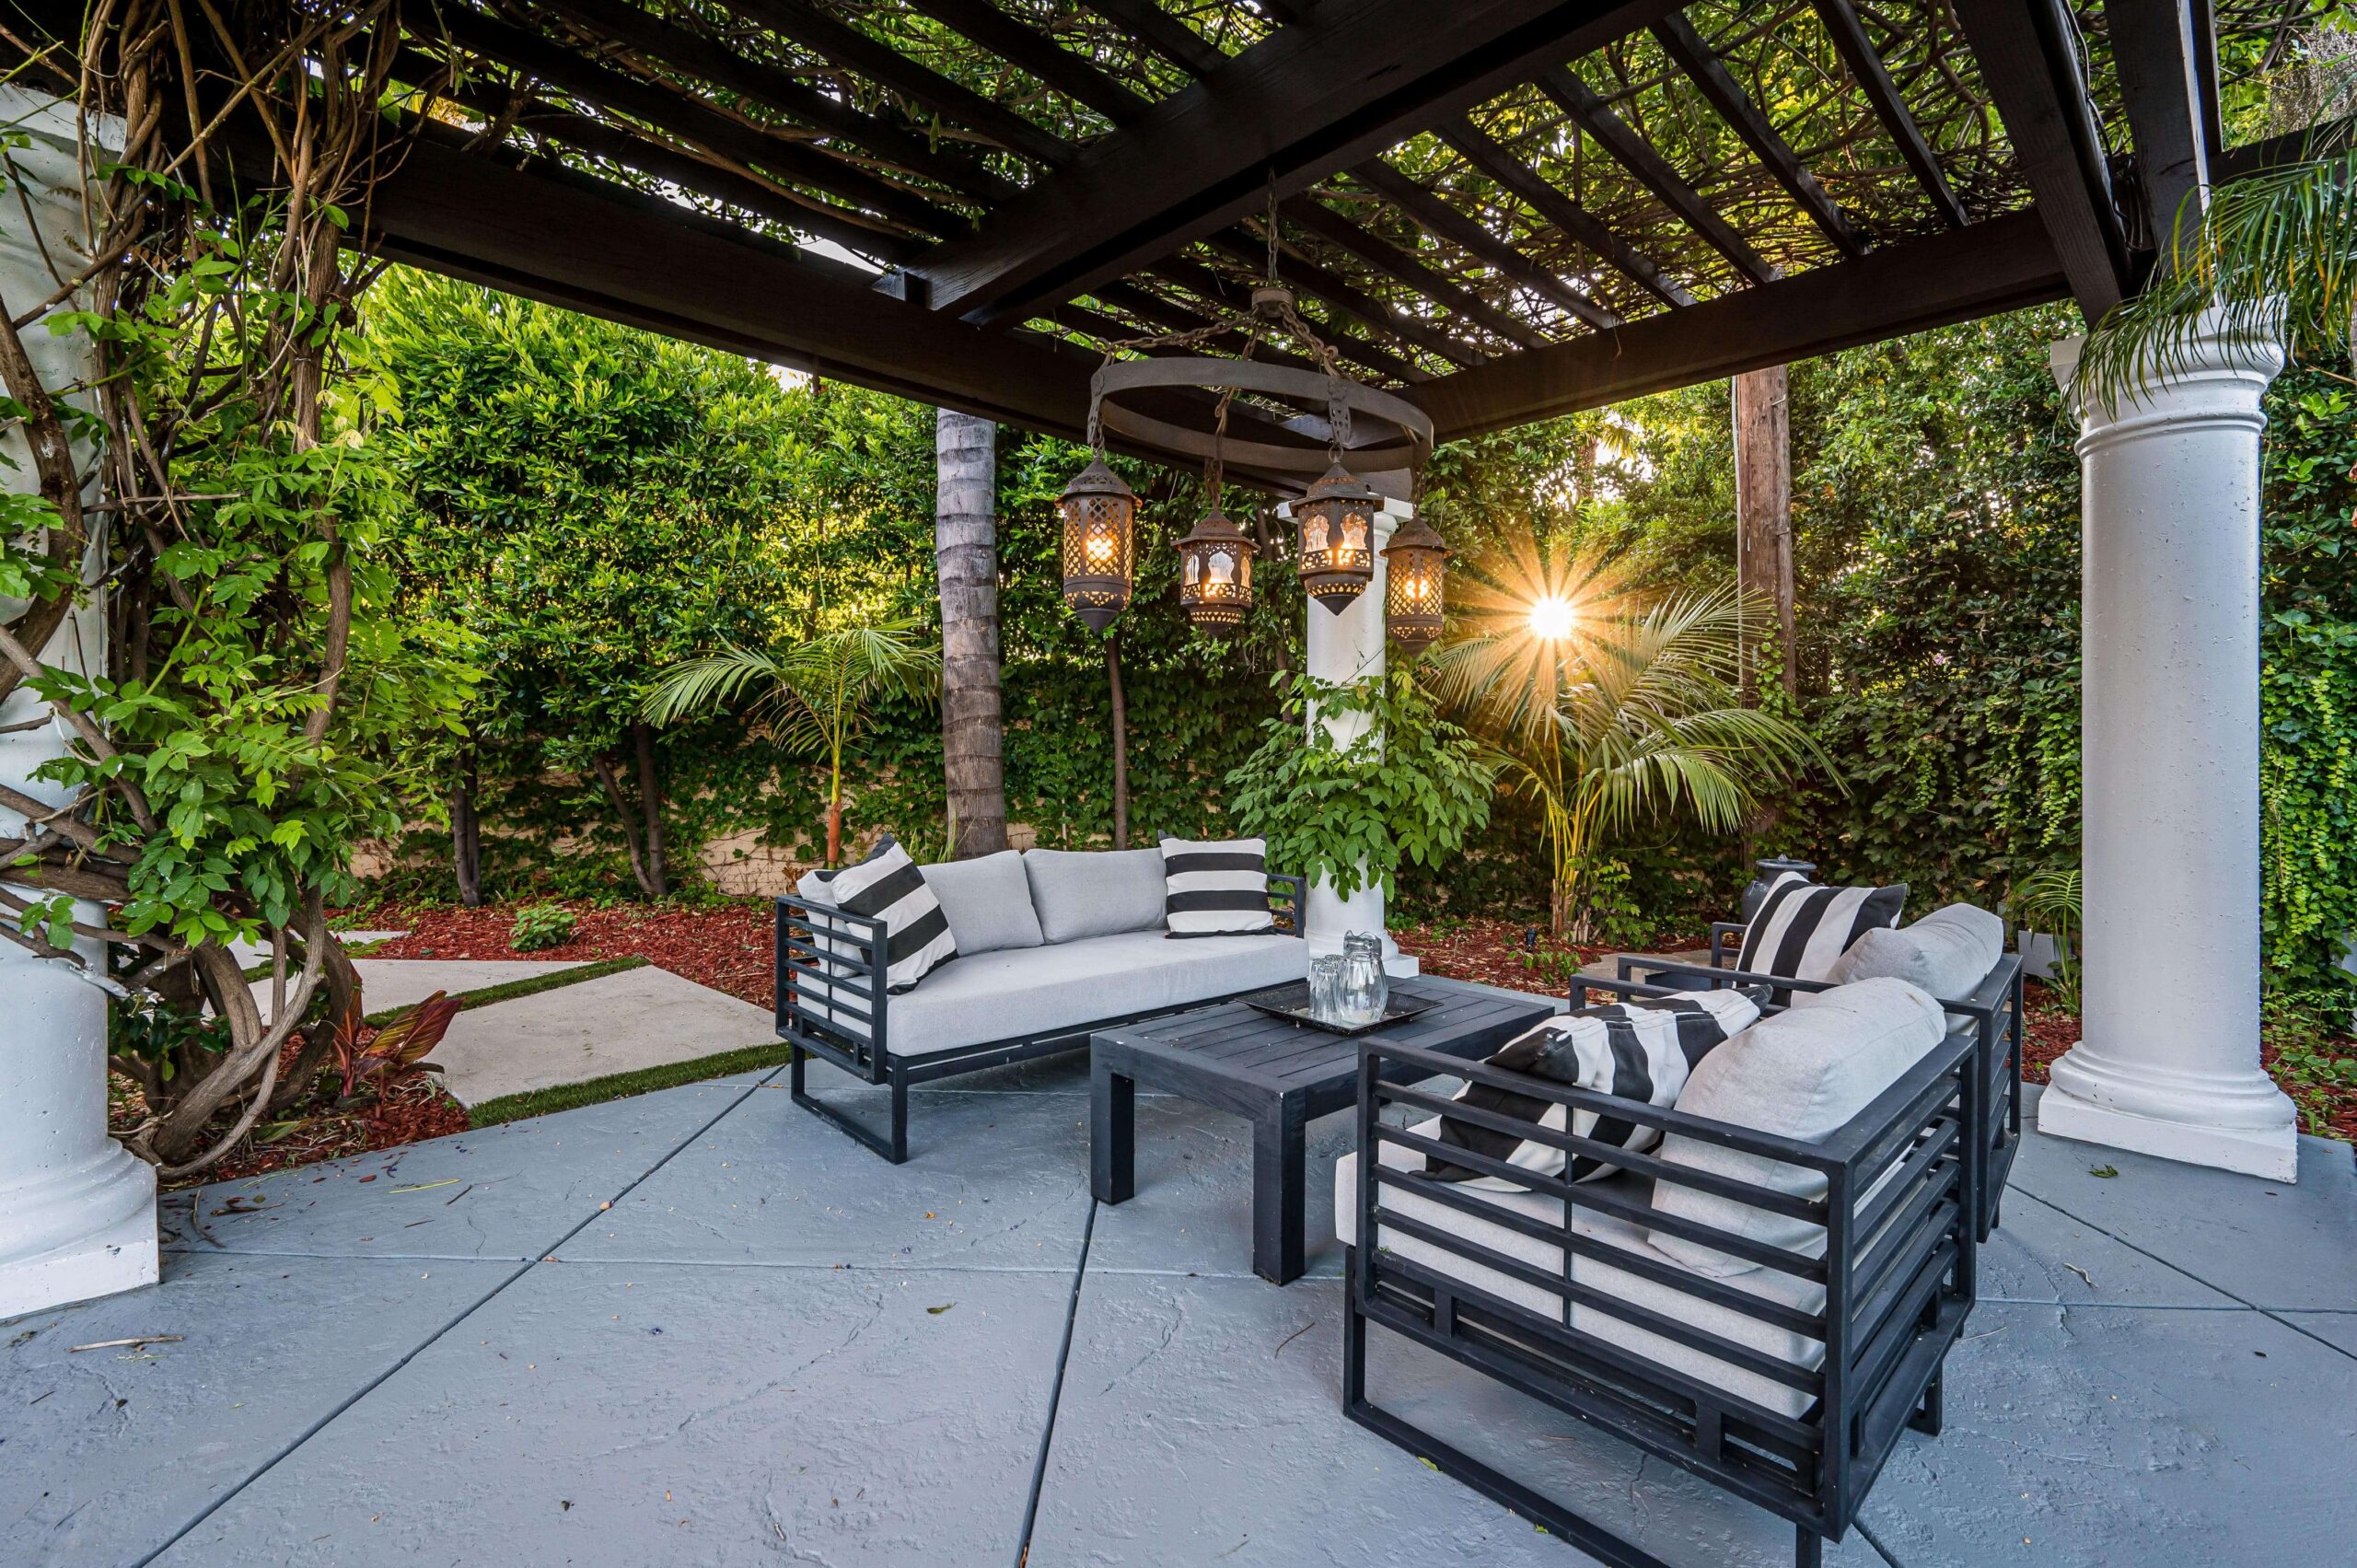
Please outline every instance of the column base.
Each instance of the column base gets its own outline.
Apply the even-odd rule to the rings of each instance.
[[[2234,1128],[2129,1113],[2085,1100],[2049,1086],[2039,1096],[2037,1129],[2043,1133],[2290,1184],[2297,1181],[2297,1126],[2289,1120],[2278,1128]]]
[[[23,1218],[41,1214],[48,1237],[30,1237],[33,1246],[52,1238],[53,1243],[37,1253],[0,1258],[0,1320],[156,1283],[160,1274],[154,1169],[110,1144],[114,1158],[99,1160],[64,1182],[43,1183],[43,1191],[0,1193],[0,1212],[13,1208]],[[69,1239],[54,1240],[61,1229],[71,1229]],[[0,1246],[11,1239],[0,1232]]]

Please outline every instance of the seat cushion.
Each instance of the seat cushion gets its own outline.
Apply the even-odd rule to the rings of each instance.
[[[894,1055],[924,1055],[1004,1040],[1034,1036],[1133,1014],[1157,1011],[1301,979],[1307,971],[1307,944],[1297,939],[1256,935],[1223,936],[1171,943],[1156,929],[985,953],[944,968],[911,993],[892,998],[887,1014],[886,1048]]]
[[[1076,852],[1034,849],[1021,855],[1045,943],[1052,945],[1097,936],[1163,928],[1167,879],[1159,848],[1135,851]]]
[[[1584,1254],[1573,1253],[1572,1282],[1810,1372],[1822,1364],[1823,1347],[1817,1340],[1745,1317],[1741,1313]],[[1573,1304],[1570,1326],[1638,1357],[1785,1416],[1801,1415],[1814,1397],[1760,1374],[1646,1330],[1596,1306]],[[1379,1208],[1436,1228],[1561,1278],[1563,1249],[1419,1194],[1411,1187],[1386,1187],[1379,1194]],[[1563,1322],[1564,1295],[1510,1275],[1379,1223],[1376,1243],[1387,1254],[1420,1264],[1557,1323]],[[1650,1244],[1642,1227],[1574,1204],[1573,1234],[1658,1267],[1693,1272]],[[1823,1286],[1778,1271],[1759,1270],[1725,1283],[1749,1295],[1810,1314],[1822,1309]],[[1559,1200],[1525,1191],[1492,1191],[1457,1187],[1449,1190],[1560,1231],[1563,1206]],[[1346,1244],[1357,1244],[1357,1151],[1339,1161],[1335,1179],[1335,1233]],[[1643,1203],[1646,1184],[1622,1172],[1591,1189]],[[1415,1150],[1387,1143],[1380,1146],[1385,1167],[1418,1171],[1424,1157]],[[1414,1130],[1430,1137],[1436,1124],[1429,1121]]]
[[[1946,1031],[1945,1015],[1936,1001],[1916,986],[1893,979],[1872,979],[1822,993],[1806,1005],[1764,1018],[1707,1055],[1690,1074],[1675,1108],[1688,1114],[1803,1142],[1820,1142],[1848,1122],[1939,1043]],[[1825,1247],[1822,1226],[1664,1180],[1655,1187],[1653,1208],[1775,1247],[1816,1256]],[[1658,1158],[1804,1198],[1823,1198],[1827,1181],[1818,1172],[1673,1132],[1663,1140]],[[1702,1272],[1726,1277],[1760,1267],[1713,1247],[1655,1230],[1651,1237],[1655,1248]]]
[[[1956,1000],[1970,996],[2002,958],[2005,926],[1998,915],[1965,902],[1945,907],[1900,929],[1875,928],[1864,931],[1831,967],[1825,978],[1838,986],[1877,977],[1909,981],[1937,999]]]
[[[971,859],[920,866],[921,871],[942,907],[960,958],[1007,948],[1037,947],[1044,941],[1019,852],[1009,850]]]
[[[1812,981],[1825,981],[1833,963],[1867,930],[1897,924],[1909,889],[1904,883],[1884,888],[1817,886],[1797,873],[1785,872],[1772,885],[1747,927],[1736,966],[1741,970]]]

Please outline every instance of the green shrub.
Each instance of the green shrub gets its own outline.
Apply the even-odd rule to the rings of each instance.
[[[575,933],[575,918],[572,911],[557,903],[528,905],[518,911],[511,931],[511,947],[517,952],[538,951],[561,946],[572,940]]]

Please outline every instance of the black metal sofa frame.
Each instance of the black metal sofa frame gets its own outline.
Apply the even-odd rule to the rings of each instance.
[[[776,899],[776,1029],[789,1044],[789,1087],[793,1103],[821,1117],[896,1166],[907,1161],[908,1092],[912,1086],[1084,1047],[1095,1031],[1231,999],[1247,992],[1200,999],[1179,1007],[1114,1016],[1033,1036],[1016,1036],[927,1053],[896,1053],[889,1050],[890,999],[884,983],[888,935],[882,923],[787,894]],[[806,1092],[806,1064],[813,1057],[830,1063],[865,1084],[889,1086],[888,1124],[880,1132]],[[1269,899],[1280,929],[1301,938],[1306,889],[1303,876],[1269,873]],[[822,982],[821,1000],[813,1002],[801,989],[804,979]],[[865,1026],[864,1034],[827,1016],[830,1013]]]
[[[1969,1201],[1980,1161],[1964,1129],[1982,1124],[1985,1088],[1976,1032],[1956,1029],[1854,1119],[1822,1143],[1799,1142],[1478,1064],[1457,1063],[1373,1036],[1361,1042],[1356,1245],[1346,1253],[1345,1414],[1615,1568],[1666,1568],[1659,1559],[1367,1399],[1367,1326],[1376,1323],[1689,1471],[1794,1524],[1796,1565],[1818,1568],[1824,1541],[1840,1539],[1904,1428],[1936,1434],[1941,1426],[1943,1362],[1974,1301],[1978,1236]],[[1772,1214],[1824,1226],[1823,1254],[1790,1251],[1648,1207],[1643,1198],[1549,1179],[1385,1122],[1387,1105],[1423,1116],[1444,1111]],[[1811,1200],[1465,1107],[1413,1084],[1430,1074],[1452,1074],[1539,1100],[1643,1124],[1821,1173],[1826,1194]],[[1694,1241],[1822,1285],[1822,1309],[1805,1313],[1573,1231],[1581,1208]],[[1824,1345],[1822,1363],[1813,1372],[1572,1279],[1575,1257],[1587,1258]],[[1809,1402],[1792,1417],[1570,1325],[1574,1303],[1795,1389]],[[1457,1187],[1381,1165],[1381,1144],[1397,1144],[1513,1181],[1565,1205],[1560,1225],[1506,1211]],[[1542,1269],[1379,1204],[1396,1188],[1563,1249],[1560,1271]],[[1563,1299],[1562,1312],[1545,1316],[1370,1241],[1402,1235]],[[1573,1004],[1593,990],[1621,998],[1676,994],[1666,986],[1582,980]]]
[[[1967,997],[1938,999],[1952,1020],[1952,1030],[1968,1030],[1974,1038],[1984,1089],[1986,1156],[1979,1164],[1980,1181],[1973,1194],[1973,1211],[1978,1218],[1978,1239],[1985,1242],[2000,1221],[2003,1196],[2021,1140],[2024,1014],[2024,958],[2017,953],[2005,953]],[[1713,923],[1709,970],[1669,959],[1631,955],[1616,955],[1618,979],[1676,983],[1681,987],[1769,986],[1780,992],[1822,992],[1831,985],[1732,969],[1745,927],[1739,923]]]

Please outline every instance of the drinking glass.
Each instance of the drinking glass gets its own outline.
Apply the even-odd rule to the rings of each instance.
[[[1346,934],[1342,957],[1340,1003],[1343,1022],[1359,1027],[1379,1022],[1387,1007],[1388,985],[1382,960],[1382,943],[1379,935]]]
[[[1341,955],[1329,955],[1312,958],[1308,977],[1311,1016],[1321,1022],[1341,1022],[1341,989],[1344,962]]]

